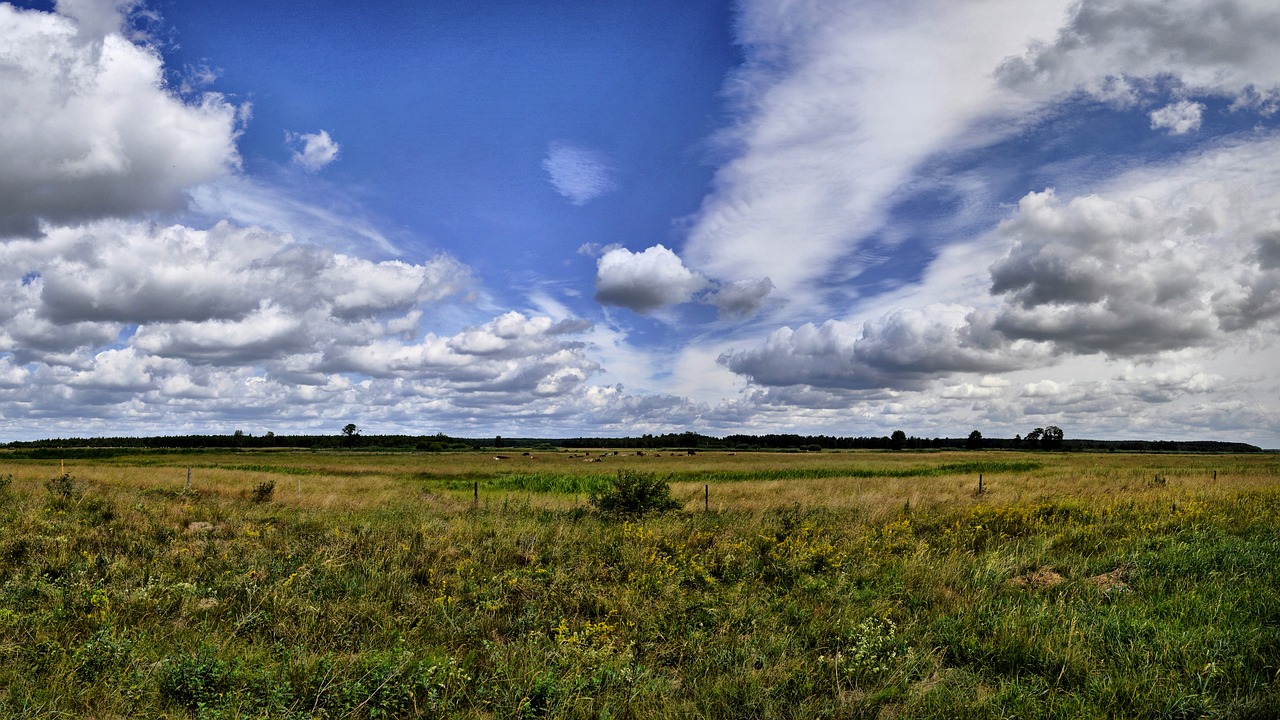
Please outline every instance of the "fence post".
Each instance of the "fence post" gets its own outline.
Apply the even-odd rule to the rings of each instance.
[[[979,478],[977,494],[981,495],[984,493],[983,480],[983,476],[980,472]]]
[[[478,509],[478,481],[474,481],[473,490],[473,509]]]

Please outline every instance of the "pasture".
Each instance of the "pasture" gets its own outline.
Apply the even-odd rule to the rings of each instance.
[[[1075,454],[1014,452],[611,453],[504,450],[489,453],[247,452],[125,455],[97,460],[0,460],[0,715],[9,717],[914,718],[1280,718],[1280,455]],[[588,506],[587,495],[607,489],[619,469],[667,476],[682,511],[640,517],[604,516]]]

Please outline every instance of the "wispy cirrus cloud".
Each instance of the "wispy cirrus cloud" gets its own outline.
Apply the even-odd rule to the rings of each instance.
[[[554,142],[549,147],[542,164],[555,191],[575,205],[583,205],[613,190],[616,186],[607,158],[599,152],[564,142]]]

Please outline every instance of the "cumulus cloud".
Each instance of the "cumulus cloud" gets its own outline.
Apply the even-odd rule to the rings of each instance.
[[[530,317],[513,310],[485,324],[467,329],[453,336],[426,335],[420,342],[407,344],[390,340],[382,340],[355,347],[332,347],[322,365],[326,371],[355,372],[376,377],[398,377],[448,382],[455,391],[471,393],[502,393],[508,395],[506,402],[513,402],[516,395],[553,396],[568,392],[599,370],[599,366],[585,357],[581,343],[566,339],[566,333],[547,317]]]
[[[572,204],[580,206],[605,194],[615,188],[611,169],[604,155],[592,150],[561,142],[557,142],[550,145],[546,156],[542,163],[556,192],[568,199]]]
[[[1068,351],[1080,353],[1103,351],[1118,355],[1150,353],[1198,344],[1210,338],[1216,330],[1193,259],[1206,249],[1196,247],[1197,239],[1178,232],[1171,219],[1144,197],[1117,202],[1096,196],[1080,197],[1062,206],[1052,191],[1029,194],[1020,201],[1018,216],[1004,225],[1002,231],[1015,241],[1011,253],[992,268],[992,292],[1010,296],[996,326],[1011,336],[1053,341]]]
[[[64,425],[81,434],[93,431],[83,418],[170,433],[180,428],[164,418],[179,416],[200,429],[211,418],[245,418],[297,428],[340,413],[416,428],[429,416],[437,429],[460,432],[479,423],[535,422],[528,432],[546,432],[559,421],[579,432],[621,422],[628,407],[650,421],[689,419],[698,410],[676,398],[629,395],[618,388],[600,389],[588,381],[601,370],[578,336],[593,326],[584,320],[508,312],[452,334],[423,333],[419,326],[425,313],[469,289],[469,270],[445,255],[420,263],[368,261],[297,241],[285,234],[221,224],[209,230],[108,220],[80,227],[51,229],[44,238],[0,243],[0,405],[21,409],[21,418],[44,417],[43,433]]]
[[[139,5],[142,0],[57,0],[54,4],[58,13],[73,20],[76,24],[82,37],[88,39],[100,39],[110,34],[122,31],[128,13]]]
[[[1010,337],[1052,342],[1059,352],[1135,356],[1228,342],[1231,334],[1269,326],[1280,314],[1280,269],[1271,260],[1272,242],[1280,226],[1273,207],[1274,192],[1280,191],[1280,173],[1270,165],[1280,159],[1280,139],[1243,142],[1211,151],[1182,165],[1141,171],[1113,180],[1114,191],[1060,201],[1052,191],[1030,193],[1021,200],[1017,214],[1001,226],[1000,232],[1013,242],[1009,254],[991,267],[992,291],[1006,298],[993,326]]]
[[[305,133],[301,134],[290,132],[286,133],[286,142],[292,152],[291,158],[293,163],[311,172],[317,172],[332,163],[338,158],[340,147],[338,143],[332,140],[327,131],[321,130],[316,133]]]
[[[761,345],[749,350],[725,352],[718,362],[764,386],[800,385],[851,390],[919,390],[931,381],[958,373],[1007,371],[1041,364],[1049,357],[1044,347],[1030,342],[1010,343],[990,328],[990,319],[968,307],[936,304],[922,310],[898,309],[860,326],[832,319],[819,326],[806,324],[794,329],[787,327],[774,331]]]
[[[639,313],[648,313],[663,307],[690,301],[697,292],[708,286],[706,277],[687,268],[676,254],[662,245],[657,245],[637,254],[622,248],[613,249],[603,254],[597,261],[596,300],[604,304],[622,306]]]
[[[1163,78],[1174,80],[1188,92],[1233,96],[1251,92],[1271,96],[1280,90],[1280,53],[1273,39],[1280,33],[1280,13],[1270,0],[1084,0],[1073,6],[1069,19],[1052,40],[1032,43],[1024,53],[1006,59],[997,70],[997,76],[1007,85],[1024,91],[1054,94],[1080,89],[1104,97],[1133,97],[1144,84]]]
[[[0,300],[0,351],[15,352],[25,359],[57,362],[54,357],[108,343],[127,327],[138,326],[131,342],[151,354],[217,363],[275,358],[306,348],[388,332],[384,325],[466,290],[470,284],[468,269],[445,255],[417,264],[394,261],[373,262],[296,241],[290,235],[220,224],[208,230],[109,220],[83,226],[52,228],[40,240],[16,240],[0,245]]]
[[[77,19],[0,4],[0,35],[6,39],[0,55],[0,152],[0,236],[36,234],[40,223],[73,223],[107,216],[122,217],[149,211],[178,209],[185,204],[187,188],[216,178],[239,165],[236,145],[238,108],[214,93],[188,103],[166,90],[161,59],[153,49],[132,43],[117,32],[120,4],[76,2],[58,4]]]
[[[824,413],[840,408],[887,424],[902,416],[949,433],[978,414],[1010,434],[1054,423],[1082,436],[1193,437],[1213,427],[1247,427],[1230,418],[1231,411],[1260,422],[1277,414],[1257,400],[1259,387],[1273,387],[1275,331],[1280,328],[1280,217],[1273,206],[1280,188],[1280,137],[1251,135],[1112,178],[1088,193],[1064,200],[1052,191],[1028,193],[1015,212],[979,244],[1005,244],[1009,250],[990,262],[988,296],[979,290],[971,302],[895,309],[863,322],[835,320],[779,329],[758,345],[721,354],[720,364],[752,381],[736,411],[744,417],[767,417],[772,407],[808,408],[810,423],[831,423]],[[935,265],[951,266],[958,254],[943,254]],[[1134,361],[1117,376],[1116,358]],[[1265,430],[1246,431],[1267,444]],[[951,288],[958,278],[942,271]],[[935,282],[933,266],[922,282]],[[929,296],[904,292],[902,298]]]
[[[1202,121],[1202,116],[1205,106],[1201,103],[1183,100],[1163,107],[1149,113],[1152,129],[1165,129],[1172,135],[1182,135],[1199,129]]]

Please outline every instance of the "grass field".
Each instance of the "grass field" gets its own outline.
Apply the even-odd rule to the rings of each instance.
[[[966,453],[612,453],[392,454],[283,452],[124,456],[93,462],[0,460],[0,713],[7,717],[223,717],[1046,718],[1280,718],[1280,456]],[[604,516],[589,509],[587,495],[608,487],[618,469],[667,475],[683,511],[635,518]]]

